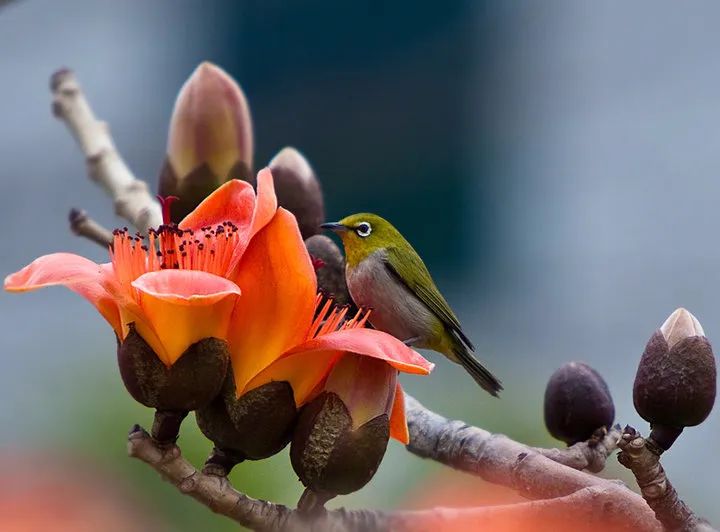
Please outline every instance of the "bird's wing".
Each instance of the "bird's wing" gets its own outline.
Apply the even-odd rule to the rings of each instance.
[[[388,248],[385,253],[384,262],[389,271],[429,308],[434,315],[452,332],[456,334],[469,348],[474,350],[474,346],[463,332],[459,321],[433,281],[425,265],[416,253],[401,253],[395,248]]]

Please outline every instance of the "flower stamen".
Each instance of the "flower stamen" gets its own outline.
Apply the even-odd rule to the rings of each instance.
[[[321,294],[317,294],[316,303],[315,318],[309,329],[307,339],[312,339],[333,332],[342,330],[360,328],[365,327],[371,311],[368,309],[359,309],[351,318],[345,319],[349,310],[349,306],[338,307],[334,306],[333,300],[329,298],[324,298]]]
[[[113,232],[114,239],[110,254],[117,277],[122,285],[129,288],[131,283],[140,276],[146,273],[166,269],[200,270],[220,276],[227,277],[234,250],[239,244],[240,237],[238,227],[230,222],[226,222],[214,229],[206,226],[199,231],[179,228],[176,224],[165,224],[155,229],[150,229],[146,241],[139,235],[131,235],[126,227]]]

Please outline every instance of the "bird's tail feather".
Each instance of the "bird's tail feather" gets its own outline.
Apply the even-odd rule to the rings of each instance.
[[[463,367],[481,387],[493,396],[498,397],[499,392],[503,389],[501,382],[473,356],[473,353],[464,345],[459,341],[453,347],[453,352],[456,356],[459,362]]]

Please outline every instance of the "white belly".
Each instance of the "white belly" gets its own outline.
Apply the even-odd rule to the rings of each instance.
[[[368,258],[347,273],[348,286],[350,294],[357,306],[371,309],[369,321],[377,329],[388,333],[403,341],[413,338],[418,338],[411,344],[417,347],[424,347],[433,326],[438,320],[416,296],[389,271],[383,262],[381,256],[376,255]]]

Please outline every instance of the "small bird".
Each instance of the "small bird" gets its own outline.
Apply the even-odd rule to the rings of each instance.
[[[474,347],[462,330],[458,319],[437,288],[421,258],[397,229],[377,214],[361,213],[348,216],[338,222],[321,224],[321,228],[332,230],[339,235],[344,245],[346,258],[346,280],[351,297],[359,307],[372,309],[369,320],[373,327],[394,336],[410,346],[431,349],[443,354],[452,361],[461,364],[480,386],[495,397],[502,388],[501,382],[473,356]]]

